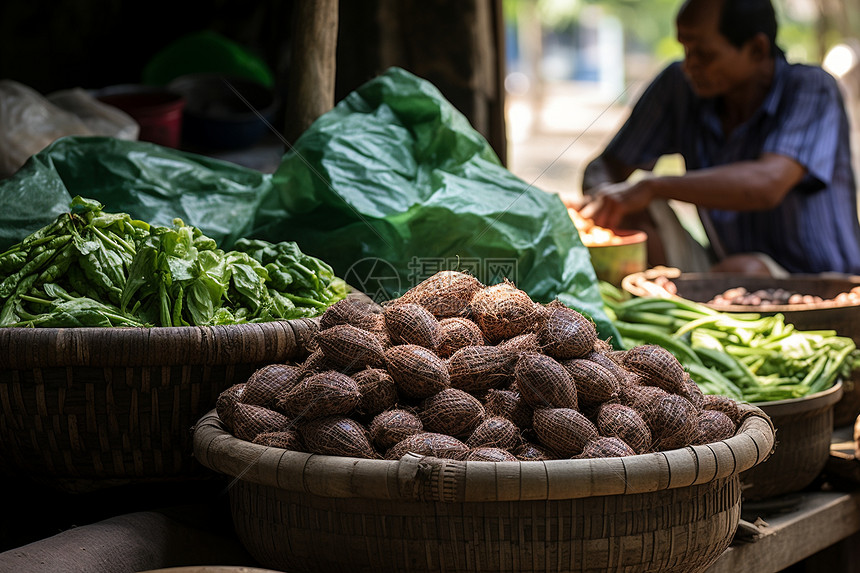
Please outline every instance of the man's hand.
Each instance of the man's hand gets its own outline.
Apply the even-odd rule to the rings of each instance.
[[[624,182],[611,184],[605,184],[593,189],[589,195],[584,196],[584,204],[579,210],[581,217],[592,219],[595,225],[616,230],[620,228],[621,222],[625,215],[645,210],[653,197],[646,179],[635,183]]]

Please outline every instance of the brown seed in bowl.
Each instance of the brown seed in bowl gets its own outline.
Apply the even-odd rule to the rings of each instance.
[[[506,418],[510,420],[521,430],[526,430],[532,427],[533,408],[523,401],[519,392],[503,389],[492,389],[488,391],[484,401],[484,405],[488,416],[494,416]]]
[[[535,302],[523,291],[517,288],[509,280],[501,283],[484,288],[476,292],[469,304],[471,315],[481,329],[488,341],[492,343],[497,343],[535,329],[544,311],[543,307]]]
[[[324,330],[337,325],[344,324],[361,327],[361,323],[366,322],[369,316],[377,312],[372,303],[351,297],[347,297],[328,307],[320,318],[320,329]]]
[[[261,406],[238,403],[235,406],[233,418],[234,422],[234,434],[237,438],[247,441],[252,441],[258,434],[276,431],[285,431],[292,428],[292,420],[282,414]]]
[[[216,412],[219,418],[226,428],[232,433],[234,433],[234,415],[236,404],[240,402],[242,394],[244,391],[245,383],[239,383],[231,386],[220,393],[216,401]]]
[[[351,375],[358,387],[360,395],[360,402],[357,408],[358,413],[367,416],[372,416],[393,407],[398,399],[395,382],[386,369],[368,368]]]
[[[738,402],[728,397],[720,395],[703,395],[702,408],[708,410],[715,410],[723,412],[731,419],[733,423],[737,425],[740,420],[740,412]]]
[[[582,406],[595,405],[605,402],[618,400],[620,385],[616,376],[608,369],[593,361],[582,358],[567,359],[561,363],[570,375],[576,387],[579,402]]]
[[[270,364],[257,369],[248,379],[241,399],[242,403],[264,406],[272,410],[279,395],[286,392],[299,381],[302,375],[301,369],[296,366],[284,364]]]
[[[735,423],[723,412],[716,410],[706,410],[701,411],[698,416],[697,423],[697,430],[692,441],[692,445],[700,445],[712,443],[730,438],[735,435],[736,428]]]
[[[650,405],[642,414],[651,431],[652,437],[652,449],[656,451],[662,451],[680,448],[690,445],[695,437],[697,429],[698,412],[689,400],[677,394],[669,394],[653,401]]]

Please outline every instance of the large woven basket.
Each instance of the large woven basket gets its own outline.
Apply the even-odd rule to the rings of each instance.
[[[204,474],[192,457],[191,430],[200,417],[213,408],[220,392],[234,383],[243,382],[260,365],[297,359],[307,354],[306,345],[318,328],[318,321],[310,319],[266,323],[208,327],[0,329],[0,474],[39,481],[66,492],[86,492],[113,485],[185,479]]]
[[[776,447],[772,456],[765,462],[741,474],[744,500],[757,501],[799,491],[813,483],[827,464],[834,427],[834,407],[842,397],[842,383],[840,382],[829,389],[806,397],[756,404],[771,420],[776,430]]]
[[[408,454],[398,461],[374,460],[306,454],[248,443],[229,434],[213,411],[200,420],[194,431],[194,455],[204,466],[231,477],[230,494],[234,524],[241,541],[261,565],[292,572],[519,572],[699,572],[707,568],[729,545],[739,520],[741,496],[738,474],[758,464],[770,454],[775,435],[767,417],[757,408],[747,407],[737,435],[723,442],[625,458],[515,462],[462,462]]]

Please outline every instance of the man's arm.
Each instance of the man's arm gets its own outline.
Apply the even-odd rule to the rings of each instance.
[[[635,168],[624,164],[604,154],[601,154],[590,162],[586,167],[583,174],[582,187],[583,194],[591,194],[604,185],[610,183],[616,183],[624,181],[632,174]]]
[[[623,215],[644,210],[653,198],[673,199],[690,203],[703,207],[739,211],[764,210],[777,206],[792,187],[801,181],[806,172],[805,168],[793,159],[778,154],[764,154],[759,160],[743,161],[705,169],[691,171],[681,176],[663,176],[644,179],[632,184],[624,183],[600,187],[593,200],[582,209],[583,216],[591,217],[597,225],[616,229]]]

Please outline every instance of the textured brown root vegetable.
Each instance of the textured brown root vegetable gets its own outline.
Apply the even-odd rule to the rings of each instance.
[[[407,398],[420,399],[433,395],[440,391],[449,387],[449,374],[446,362],[429,349],[416,345],[397,345],[386,350],[384,356],[388,371],[394,380],[399,394]]]
[[[474,448],[468,452],[465,458],[465,461],[485,461],[494,462],[517,461],[517,458],[511,453],[503,449],[495,447],[477,447],[479,448]]]
[[[245,387],[245,383],[239,383],[231,386],[221,392],[216,400],[216,412],[220,420],[231,433],[234,433],[234,416],[236,404],[240,402]]]
[[[559,362],[548,356],[540,354],[522,354],[516,364],[514,373],[518,391],[525,403],[535,408],[565,408],[578,409],[577,389],[569,373]]]
[[[463,317],[450,317],[439,320],[439,339],[437,347],[437,353],[440,357],[447,358],[463,347],[485,345],[483,334],[478,326],[473,321]]]
[[[351,297],[347,297],[328,307],[320,318],[320,329],[324,330],[337,325],[346,324],[364,328],[361,325],[367,321],[369,316],[378,312],[372,303]]]
[[[683,385],[683,389],[680,394],[689,400],[695,406],[697,410],[701,410],[703,408],[704,400],[704,395],[701,389],[695,381],[690,377],[689,373],[685,373],[685,379]]]
[[[536,303],[523,291],[517,288],[511,282],[507,281],[484,288],[475,293],[469,304],[469,309],[474,321],[481,329],[486,339],[494,344],[535,329],[545,311],[542,306]]]
[[[620,385],[616,376],[608,369],[593,361],[581,358],[566,359],[561,363],[570,375],[576,387],[578,399],[582,406],[590,406],[609,401],[617,401],[620,391]]]
[[[378,367],[384,364],[384,349],[378,337],[371,332],[349,325],[337,325],[317,333],[315,339],[326,360],[344,370],[359,370],[368,366],[373,367]]]
[[[395,382],[385,369],[369,368],[351,375],[357,384],[360,397],[360,402],[357,408],[358,413],[367,416],[373,416],[394,406],[398,399]]]
[[[586,443],[599,435],[596,427],[590,420],[577,410],[568,408],[541,408],[534,411],[534,429],[541,443],[564,458],[580,454]]]
[[[451,387],[471,392],[481,391],[508,385],[513,377],[513,362],[516,358],[516,354],[496,346],[467,346],[456,351],[447,361]]]
[[[353,419],[341,416],[329,416],[308,421],[299,425],[299,432],[308,452],[317,454],[372,459],[379,459],[380,455],[374,450],[368,438],[366,429],[359,423]]]
[[[735,423],[724,413],[718,410],[709,410],[705,409],[700,412],[697,419],[695,436],[692,441],[692,445],[700,445],[712,443],[724,440],[730,438],[735,435],[736,427]]]
[[[271,447],[300,452],[304,452],[305,449],[297,430],[291,430],[272,432],[266,432],[259,434],[253,439],[253,443]]]
[[[575,458],[582,459],[590,459],[631,456],[637,453],[626,443],[622,439],[615,437],[598,436],[585,444],[581,453]]]
[[[740,420],[740,410],[736,401],[728,397],[720,395],[703,395],[702,408],[708,410],[716,410],[724,413],[737,425]]]
[[[385,455],[385,459],[392,460],[398,460],[408,453],[448,459],[463,460],[468,453],[470,448],[463,442],[449,435],[430,432],[423,432],[409,436],[388,450]]]
[[[540,342],[546,354],[560,360],[582,357],[592,350],[596,341],[598,340],[596,328],[593,322],[577,311],[561,305],[548,308],[548,315],[538,331]]]
[[[492,389],[488,391],[484,400],[484,404],[487,415],[491,417],[501,417],[509,419],[521,430],[526,430],[532,428],[533,408],[523,401],[521,395],[516,391],[501,389]]]
[[[646,384],[659,387],[671,393],[680,394],[684,391],[685,370],[676,357],[669,351],[659,345],[647,344],[628,349],[624,354],[623,365],[640,376]]]
[[[334,371],[327,371],[309,376],[295,384],[287,393],[281,395],[277,403],[277,408],[288,416],[305,420],[328,416],[349,414],[357,408],[361,400],[361,396],[357,384],[354,379],[347,375]]]
[[[452,388],[447,388],[423,400],[418,415],[425,429],[430,432],[446,434],[460,439],[468,436],[485,420],[485,409],[478,399],[464,391]]]
[[[282,414],[261,406],[238,403],[235,406],[233,415],[234,427],[233,433],[237,438],[247,441],[252,441],[258,434],[279,431],[285,431],[292,428],[292,420]]]
[[[619,403],[628,406],[641,413],[650,406],[652,402],[664,396],[670,395],[669,393],[659,387],[643,385],[635,383],[625,383],[620,386],[619,395]]]
[[[435,351],[439,343],[440,329],[439,322],[432,313],[420,305],[416,304],[399,302],[399,303],[387,306],[384,311],[384,323],[390,339],[393,344],[412,344],[421,346]]]
[[[543,353],[539,338],[537,334],[533,332],[528,332],[500,342],[497,346],[503,349],[512,351],[517,354],[530,353]]]
[[[612,373],[620,385],[623,383],[628,375],[628,371],[626,370],[606,352],[602,351],[591,351],[581,358],[597,363]]]
[[[473,431],[466,441],[471,448],[490,447],[508,450],[517,446],[521,441],[520,429],[510,420],[502,417],[488,417]]]
[[[384,315],[380,312],[378,313],[372,313],[366,316],[358,322],[355,326],[372,333],[377,337],[384,349],[391,346],[391,341],[386,328]]]
[[[410,289],[398,299],[396,303],[413,303],[421,305],[439,319],[461,315],[476,292],[485,287],[474,276],[458,271],[440,271]]]
[[[648,425],[652,435],[652,450],[657,451],[662,451],[680,448],[690,445],[696,436],[697,428],[698,412],[689,400],[677,394],[669,394],[652,402],[641,414]]]
[[[394,408],[381,413],[374,417],[368,428],[371,441],[380,451],[385,451],[412,435],[424,432],[423,425],[420,419],[414,414],[402,408]]]
[[[262,367],[253,372],[246,383],[245,389],[242,395],[241,401],[246,404],[258,405],[273,409],[279,395],[288,391],[303,376],[300,367],[284,364],[270,364]]]
[[[621,439],[638,454],[643,454],[650,451],[652,440],[651,431],[643,417],[634,409],[624,405],[607,403],[602,405],[598,411],[596,418],[596,425],[601,436],[614,437]]]
[[[299,366],[301,372],[301,376],[304,376],[338,368],[337,366],[326,359],[322,351],[317,347]]]
[[[544,446],[535,444],[530,442],[527,442],[516,448],[512,452],[519,461],[543,461],[559,458],[556,454]]]

